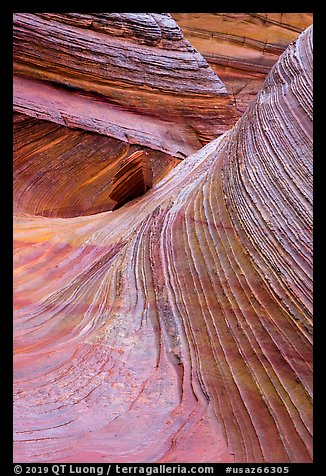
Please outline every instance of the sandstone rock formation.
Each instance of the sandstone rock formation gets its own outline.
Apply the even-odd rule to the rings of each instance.
[[[296,39],[299,34],[312,23],[312,14],[308,13],[173,13],[172,15],[182,29],[185,36],[198,51],[200,51],[226,86],[229,93],[233,95],[237,109],[242,114],[258,91],[262,88],[263,82],[271,67],[278,59],[280,55],[290,43]]]
[[[14,15],[14,70],[16,77],[14,83],[14,105],[15,111],[69,126],[98,132],[126,142],[156,149],[179,158],[184,158],[227,130],[236,122],[238,115],[224,86],[205,60],[183,37],[181,30],[169,14],[40,14],[21,13]]]
[[[112,210],[141,194],[167,174],[181,160],[231,127],[239,117],[224,86],[205,60],[183,37],[181,30],[169,14],[14,14],[14,109],[16,113],[14,125],[17,146],[14,151],[15,171],[14,188],[16,212],[47,216],[70,217]],[[121,194],[121,186],[113,190],[116,176],[135,151],[143,151],[141,165],[125,169],[122,187],[128,183],[129,191]]]
[[[15,113],[14,118],[14,212],[53,217],[61,217],[65,218],[93,214],[117,208],[129,200],[142,194],[171,170],[180,160],[157,150],[146,147],[142,147],[99,134],[60,126],[52,122],[40,120],[26,115]],[[126,185],[128,190],[120,194]]]
[[[14,329],[15,335],[15,462],[264,462],[310,462],[312,458],[312,263],[312,211],[312,28],[308,28],[283,54],[269,74],[264,87],[234,128],[180,163],[144,195],[111,212],[60,216],[59,207],[72,206],[78,195],[73,189],[68,201],[49,197],[45,168],[36,181],[38,160],[45,160],[41,134],[39,150],[21,152],[18,140],[17,153],[20,175],[30,167],[30,191],[17,189],[17,213],[15,219]],[[124,167],[130,168],[145,186],[149,179],[138,146],[112,175],[113,197],[124,197]],[[22,53],[16,71],[37,78],[47,75],[44,60],[26,61]],[[83,32],[89,29],[88,19],[84,16],[55,19]],[[79,134],[42,121],[40,127],[48,127],[53,142],[64,134]],[[59,160],[54,164],[56,173],[69,174],[69,149],[66,164]],[[18,16],[18,39],[27,31],[26,15]],[[41,199],[55,213],[37,217]],[[35,15],[34,32],[50,19],[46,15]],[[93,148],[97,142],[90,137],[87,147]],[[101,17],[96,24],[96,33],[102,29]],[[106,94],[107,87],[103,78],[101,94]],[[199,104],[194,93],[194,115]],[[126,25],[120,35],[130,35]],[[88,182],[90,200],[94,192]],[[16,116],[17,124],[27,118]],[[113,27],[107,22],[105,34]],[[32,195],[35,182],[39,189]],[[96,176],[93,167],[90,180]],[[33,163],[33,153],[39,156]]]

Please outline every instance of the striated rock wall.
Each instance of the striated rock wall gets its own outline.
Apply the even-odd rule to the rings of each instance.
[[[224,86],[203,57],[183,37],[181,30],[169,14],[44,14],[16,13],[14,17],[14,70],[15,74],[14,99],[15,111],[72,127],[80,127],[135,144],[156,149],[179,158],[183,158],[226,131],[236,122],[238,115]],[[71,97],[71,101],[66,101],[68,92]]]
[[[15,113],[14,121],[14,213],[66,218],[109,211],[122,205],[127,201],[142,194],[171,170],[180,160],[156,150],[127,143],[107,136],[61,126],[52,122],[40,120],[26,115]],[[115,179],[120,176],[119,181]]]
[[[212,68],[224,83],[228,91],[234,98],[237,110],[242,114],[258,91],[262,88],[263,82],[272,65],[278,60],[279,56],[291,42],[295,40],[299,34],[313,22],[312,13],[172,13],[173,17],[181,28],[185,36],[197,50],[201,52]]]
[[[234,128],[181,163],[147,193],[115,211],[68,219],[31,216],[18,214],[15,219],[15,410],[15,461],[52,462],[228,462],[310,462],[312,458],[311,228],[312,224],[312,29],[308,28],[285,52],[271,71],[262,90]]]

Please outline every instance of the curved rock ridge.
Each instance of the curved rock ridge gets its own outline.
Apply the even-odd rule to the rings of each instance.
[[[191,94],[202,96],[228,93],[223,84],[213,72],[204,58],[184,39],[179,50],[166,50],[164,55],[161,49],[156,50],[143,44],[139,45],[133,42],[135,35],[130,36],[129,42],[107,31],[99,33],[95,31],[76,27],[70,24],[44,19],[42,14],[19,13],[14,15],[14,64],[16,71],[27,76],[50,80],[103,94],[111,96],[110,88],[135,85],[137,89],[151,89],[183,95]],[[178,26],[171,17],[163,17],[168,19],[173,28],[179,31],[179,39],[183,39]],[[143,17],[144,23],[152,16],[137,14],[138,19]],[[133,98],[124,98],[124,103],[128,103]],[[54,15],[56,20],[66,15]],[[147,30],[142,26],[141,34]],[[135,105],[139,99],[133,97]],[[180,82],[180,69],[183,76]],[[129,14],[125,14],[126,20]]]
[[[313,173],[312,154],[312,120],[313,116],[312,85],[312,28],[305,31],[297,40],[296,48],[288,49],[274,67],[256,101],[257,107],[249,110],[245,117],[230,135],[231,159],[228,166],[224,168],[224,191],[234,226],[254,261],[261,270],[268,270],[268,281],[289,311],[307,331],[311,332],[312,304],[312,177]]]
[[[205,137],[194,135],[182,124],[172,121],[163,121],[158,118],[141,115],[128,111],[123,111],[119,108],[110,104],[101,97],[86,95],[80,92],[68,91],[53,87],[43,81],[35,81],[15,76],[13,81],[14,87],[14,111],[37,119],[44,120],[68,127],[93,132],[131,144],[150,148],[183,160],[189,154],[201,147],[201,143],[205,141]]]
[[[74,120],[84,121],[80,117],[87,116],[87,130],[104,133],[123,140],[126,132],[135,137],[138,144],[153,147],[167,153],[174,153],[166,148],[171,140],[167,131],[174,128],[174,135],[183,158],[197,150],[204,144],[228,130],[238,120],[238,114],[223,84],[210,67],[205,59],[183,37],[181,30],[169,14],[44,14],[16,13],[14,17],[13,28],[14,73],[18,76],[14,90],[14,106],[16,111],[70,126],[69,117],[75,115]],[[99,103],[108,114],[95,121],[94,110]],[[76,107],[65,101],[63,87],[68,89]],[[156,130],[153,138],[146,129],[153,129],[152,121]],[[144,142],[144,135],[150,135],[151,144]],[[36,97],[41,82],[41,99]],[[103,123],[100,132],[97,128],[99,119]],[[40,106],[43,116],[38,115]],[[53,109],[52,97],[56,105]],[[109,127],[109,134],[104,131]]]
[[[312,46],[312,28],[308,28],[285,52],[270,73],[263,89],[234,128],[181,163],[147,193],[113,212],[70,219],[36,217],[17,215],[15,221],[15,409],[15,462],[36,462],[312,462],[312,403],[311,272]]]
[[[52,122],[39,120],[16,112],[14,116],[14,213],[67,218],[98,213],[118,208],[127,201],[142,194],[166,175],[180,160],[159,151],[135,145],[102,135],[60,126]]]
[[[304,29],[311,25],[313,17],[312,13],[172,13],[173,17],[180,26],[185,36],[205,58],[216,73],[226,86],[229,92],[234,98],[238,112],[242,114],[257,93],[262,87],[264,79],[272,66],[278,60],[279,56],[286,48]]]
[[[141,44],[169,49],[189,50],[189,45],[183,41],[183,34],[179,27],[168,13],[150,13],[94,13],[90,14],[80,13],[67,13],[63,14],[45,13],[40,13],[39,16],[48,20],[53,20],[74,26],[104,33],[116,37],[120,37]]]

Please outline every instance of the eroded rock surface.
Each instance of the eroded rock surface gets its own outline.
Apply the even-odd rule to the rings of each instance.
[[[111,210],[122,206],[125,202],[142,194],[166,175],[180,160],[156,150],[131,144],[107,136],[61,126],[55,123],[41,120],[25,115],[16,113],[14,117],[14,213],[66,218],[93,214]]]
[[[181,163],[143,196],[114,211],[68,219],[31,216],[18,214],[15,219],[15,410],[15,461],[50,462],[263,462],[310,462],[312,458],[312,321],[311,317],[312,137],[312,31],[310,27],[285,52],[271,71],[263,89],[234,128]],[[25,15],[19,17],[19,28],[25,29]],[[36,17],[36,24],[50,20]]]
[[[229,93],[234,97],[236,107],[240,115],[244,112],[254,97],[262,87],[266,76],[281,54],[291,42],[295,40],[300,33],[312,23],[312,13],[172,13],[173,17],[181,28],[185,36],[206,59],[212,68],[227,87]]]
[[[69,126],[97,132],[131,143],[156,149],[179,158],[184,158],[229,129],[237,120],[238,114],[224,85],[209,66],[205,59],[183,37],[181,30],[169,14],[46,14],[16,13],[14,17],[14,71],[16,76],[14,86],[14,105],[15,111]]]

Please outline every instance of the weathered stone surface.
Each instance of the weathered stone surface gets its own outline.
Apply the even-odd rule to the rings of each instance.
[[[168,120],[164,121],[154,117],[141,116],[129,111],[122,111],[117,107],[107,103],[103,97],[76,92],[67,91],[53,87],[42,81],[31,80],[19,77],[14,77],[14,110],[29,116],[49,121],[72,128],[77,128],[115,138],[127,143],[151,148],[182,159],[200,147],[199,139],[191,134],[188,135],[183,126]]]
[[[14,107],[16,111],[56,122],[84,126],[88,130],[100,132],[122,140],[126,133],[132,137],[133,143],[155,148],[175,156],[175,152],[168,149],[168,142],[176,142],[183,157],[197,150],[205,143],[229,129],[237,121],[238,115],[224,86],[203,57],[184,39],[181,31],[169,14],[40,14],[20,13],[14,15],[14,73],[26,79],[19,78],[14,89]],[[66,103],[66,94],[57,85],[78,89],[72,96],[75,107],[71,111],[71,102]],[[40,86],[35,80],[50,83]],[[38,88],[43,99],[37,100]],[[88,95],[81,95],[82,90],[92,94]]]
[[[242,114],[257,93],[262,87],[264,80],[272,65],[278,60],[279,56],[292,41],[306,28],[312,23],[312,13],[172,13],[173,17],[182,29],[185,36],[198,51],[202,53],[212,68],[224,83],[230,94],[234,97],[237,110]]]
[[[15,456],[15,461],[50,462],[264,462],[310,462],[312,458],[311,228],[312,224],[312,31],[310,27],[285,52],[271,71],[263,89],[234,128],[181,163],[147,193],[114,211],[69,219],[17,215],[15,219]]]
[[[143,194],[149,188],[165,176],[180,160],[156,150],[129,144],[106,136],[60,126],[52,122],[40,120],[26,115],[15,113],[14,118],[14,213],[67,218],[98,213],[118,208],[128,200]],[[121,192],[127,185],[127,189],[122,195]],[[120,174],[119,184],[116,179]],[[135,157],[140,152],[141,156]]]

